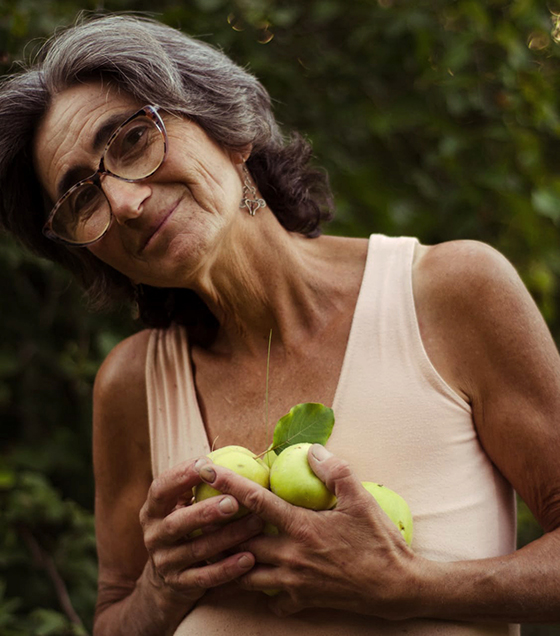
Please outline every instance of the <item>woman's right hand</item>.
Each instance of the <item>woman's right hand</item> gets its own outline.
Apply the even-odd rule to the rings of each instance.
[[[248,515],[238,520],[230,521],[240,507],[232,495],[216,496],[191,505],[192,488],[201,482],[197,469],[210,462],[206,457],[179,464],[166,471],[153,481],[139,516],[149,557],[148,574],[151,583],[166,600],[176,601],[182,604],[193,604],[210,588],[228,583],[247,573],[256,562],[250,551],[227,555],[227,551],[262,531],[263,521],[255,515]]]

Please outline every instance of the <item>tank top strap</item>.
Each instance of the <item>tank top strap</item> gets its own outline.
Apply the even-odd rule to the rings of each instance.
[[[361,288],[356,307],[347,350],[335,401],[342,398],[344,383],[355,381],[355,375],[350,372],[354,369],[356,360],[362,360],[368,369],[375,368],[381,372],[402,374],[403,370],[414,371],[420,381],[442,396],[469,412],[469,406],[441,377],[427,356],[421,337],[414,301],[412,278],[413,261],[418,240],[413,237],[390,237],[373,233],[369,240],[368,255]]]
[[[207,454],[210,450],[203,421],[199,407],[196,393],[186,330],[178,325],[173,325],[166,329],[153,329],[149,337],[146,368],[146,377],[152,468],[154,478],[166,469],[182,461],[201,455]]]

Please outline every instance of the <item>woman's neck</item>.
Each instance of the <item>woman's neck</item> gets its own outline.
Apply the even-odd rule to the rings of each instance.
[[[218,337],[213,348],[220,351],[244,350],[248,353],[257,351],[262,354],[263,341],[267,341],[271,330],[275,344],[287,349],[305,341],[312,333],[320,332],[346,303],[349,294],[357,294],[361,281],[368,243],[360,242],[361,250],[356,248],[355,240],[330,237],[311,239],[283,230],[274,219],[262,219],[260,227],[242,236],[231,232],[216,252],[216,257],[199,273],[193,287],[221,323]]]

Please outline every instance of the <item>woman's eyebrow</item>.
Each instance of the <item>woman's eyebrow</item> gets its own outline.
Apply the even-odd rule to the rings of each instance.
[[[106,119],[96,131],[91,144],[91,152],[98,153],[103,149],[114,131],[131,116],[136,112],[136,108],[130,111],[114,114]],[[82,179],[85,172],[87,172],[87,168],[81,166],[77,166],[68,169],[64,174],[58,184],[57,189],[57,193],[59,197],[66,193],[73,185]]]
[[[59,182],[57,188],[57,195],[60,199],[70,188],[81,180],[90,175],[84,174],[88,171],[87,167],[81,166],[76,166],[67,170]],[[93,175],[93,172],[88,173]]]
[[[94,135],[92,145],[92,151],[98,152],[105,146],[113,132],[130,117],[135,113],[137,109],[134,109],[129,111],[115,114],[111,116],[103,122]]]

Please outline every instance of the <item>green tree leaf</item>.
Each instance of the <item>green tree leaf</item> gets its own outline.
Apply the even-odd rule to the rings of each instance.
[[[276,425],[273,438],[273,446],[277,455],[291,445],[299,443],[316,443],[325,444],[331,435],[335,420],[333,410],[319,403],[302,403],[293,407],[290,412],[281,418]]]

